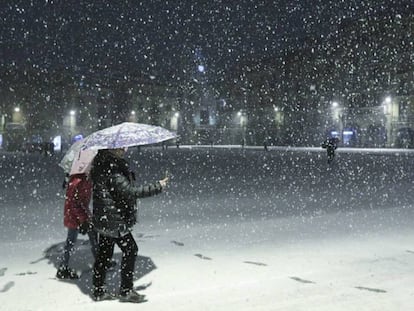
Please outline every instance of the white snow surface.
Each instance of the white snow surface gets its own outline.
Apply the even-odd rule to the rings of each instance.
[[[55,278],[59,255],[66,237],[66,230],[63,226],[63,209],[64,193],[61,187],[64,172],[57,166],[62,156],[48,157],[34,154],[0,153],[0,311],[95,310],[239,310],[348,310],[414,310],[414,265],[413,152],[409,150],[369,149],[339,149],[333,164],[327,165],[324,149],[316,148],[272,148],[266,153],[262,148],[202,147],[180,146],[167,149],[148,148],[130,150],[128,156],[140,184],[159,179],[167,168],[171,173],[171,183],[163,194],[140,200],[139,222],[133,232],[139,247],[134,286],[149,300],[139,305],[114,301],[94,302],[90,297],[92,257],[87,240],[82,235],[69,264],[82,275],[77,281],[60,281]],[[107,274],[108,289],[116,294],[119,286],[119,264]],[[119,262],[122,256],[117,247],[114,258]]]

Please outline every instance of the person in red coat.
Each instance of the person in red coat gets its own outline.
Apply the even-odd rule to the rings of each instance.
[[[78,233],[84,234],[88,234],[91,246],[93,256],[96,257],[97,235],[92,226],[90,221],[92,216],[89,207],[92,191],[92,183],[87,174],[76,174],[71,176],[70,176],[66,191],[64,207],[64,226],[68,228],[68,232],[64,251],[56,276],[59,279],[78,279],[78,276],[76,272],[68,266],[70,257],[73,252],[75,243],[77,242]]]

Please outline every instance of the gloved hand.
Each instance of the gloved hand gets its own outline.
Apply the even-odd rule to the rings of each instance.
[[[169,181],[169,176],[166,176],[164,179],[160,180],[159,181],[160,184],[162,188],[165,188],[167,185]]]
[[[82,223],[81,223],[78,228],[79,232],[80,233],[84,235],[93,230],[93,224],[87,221],[86,221]]]

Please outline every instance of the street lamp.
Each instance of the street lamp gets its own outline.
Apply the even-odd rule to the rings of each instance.
[[[387,96],[384,100],[382,106],[383,106],[383,110],[385,117],[385,125],[387,136],[387,144],[391,144],[394,140],[393,133],[394,135],[393,125],[394,117],[393,113],[392,98],[391,96]]]
[[[242,127],[246,127],[247,123],[247,117],[245,112],[241,110],[237,112],[237,117],[240,118],[239,123],[240,121],[240,126]]]
[[[133,122],[136,123],[137,121],[136,115],[136,111],[135,110],[131,110],[129,117],[129,122]]]
[[[179,130],[178,129],[178,123],[180,115],[181,114],[177,111],[172,115],[171,122],[171,129],[175,131]]]
[[[246,133],[247,121],[247,117],[244,111],[241,110],[237,112],[237,116],[240,120],[239,119],[240,124],[242,139],[242,144],[244,145],[246,138]]]
[[[333,101],[332,103],[331,101],[332,114],[332,118],[335,126],[335,130],[337,130],[340,132],[337,134],[341,139],[343,141],[344,120],[344,110],[341,106],[337,101]],[[333,134],[332,134],[330,135],[335,135]],[[341,114],[342,111],[342,116]]]
[[[12,118],[12,122],[15,123],[22,123],[23,120],[21,111],[20,107],[16,107],[13,109]]]
[[[384,114],[389,114],[391,112],[391,108],[392,100],[391,96],[387,96],[384,101],[383,104]]]
[[[332,113],[332,117],[334,121],[338,122],[339,121],[340,107],[339,103],[335,101],[331,102]]]
[[[274,118],[275,124],[277,127],[281,126],[281,125],[283,121],[283,112],[278,106],[274,106]]]
[[[388,95],[385,99],[385,101],[388,105],[389,104],[392,102],[392,98],[389,96]]]
[[[69,113],[69,126],[72,133],[74,132],[76,125],[76,111],[74,110],[70,110]]]

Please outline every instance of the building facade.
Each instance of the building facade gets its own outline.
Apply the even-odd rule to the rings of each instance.
[[[182,143],[195,144],[241,144],[260,145],[264,144],[285,145],[318,146],[327,135],[338,135],[345,146],[385,147],[402,146],[402,136],[406,147],[414,147],[414,137],[409,137],[414,130],[414,20],[412,13],[405,16],[373,16],[358,20],[343,20],[330,35],[311,34],[305,35],[300,45],[274,52],[272,57],[262,58],[246,57],[227,69],[225,76],[219,81],[213,81],[204,66],[205,60],[197,50],[190,64],[176,64],[185,67],[186,74],[175,81],[163,81],[154,76],[130,75],[125,78],[109,78],[102,81],[77,75],[66,69],[51,71],[33,67],[20,69],[9,66],[2,67],[0,115],[0,131],[4,134],[8,123],[24,125],[26,140],[50,140],[53,136],[61,135],[64,142],[70,144],[75,135],[86,135],[98,129],[124,121],[140,122],[160,125],[178,132]]]

